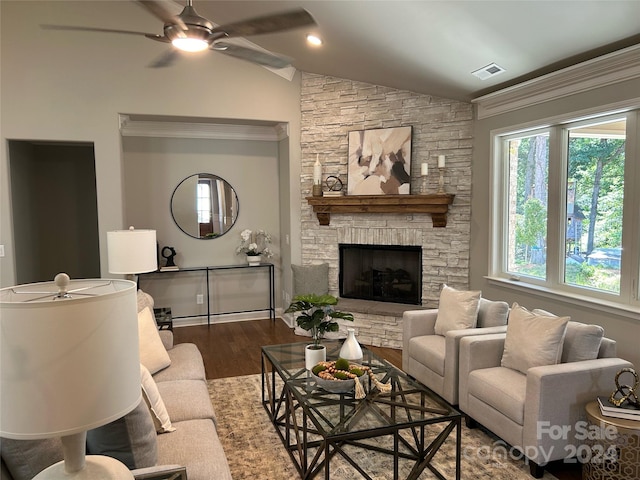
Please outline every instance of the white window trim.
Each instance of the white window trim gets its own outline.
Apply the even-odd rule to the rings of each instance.
[[[508,200],[508,177],[505,173],[503,142],[510,137],[525,136],[548,128],[550,131],[549,204],[562,205],[548,216],[548,238],[555,240],[548,243],[547,258],[559,258],[557,240],[565,226],[566,192],[564,186],[566,182],[566,171],[562,168],[551,169],[551,164],[558,162],[552,158],[567,149],[558,147],[557,142],[565,142],[564,130],[586,119],[610,117],[639,108],[640,98],[627,101],[531,122],[510,128],[503,128],[491,131],[490,172],[491,190],[495,193],[491,196],[489,274],[486,278],[491,282],[512,288],[619,315],[637,319],[640,311],[639,289],[637,275],[640,269],[640,189],[626,187],[623,210],[625,228],[621,247],[631,253],[621,267],[621,284],[620,295],[567,285],[560,281],[564,271],[558,262],[551,261],[547,263],[547,281],[530,277],[511,275],[506,272],[506,237],[504,217],[504,206]],[[627,132],[636,132],[627,136],[626,159],[635,158],[635,162],[627,161],[625,165],[625,186],[640,182],[640,110],[627,115]]]

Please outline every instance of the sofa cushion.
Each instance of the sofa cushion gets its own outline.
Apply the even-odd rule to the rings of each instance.
[[[149,308],[153,313],[154,304],[154,300],[152,296],[138,288],[137,295],[137,304],[138,314],[146,307],[150,307]]]
[[[191,343],[181,343],[176,345],[167,351],[171,362],[171,366],[154,374],[154,380],[159,384],[164,381],[177,380],[205,380],[205,370],[202,356],[196,345]]]
[[[171,360],[163,343],[158,332],[158,329],[152,311],[146,306],[138,315],[138,327],[140,358],[140,362],[153,374],[167,367],[171,364]]]
[[[493,301],[480,297],[477,320],[477,327],[482,328],[499,326],[503,326],[507,324],[509,312],[509,306],[507,302],[501,301]]]
[[[158,435],[158,455],[160,464],[174,464],[185,465],[187,469],[187,476],[189,480],[231,480],[231,476],[224,451],[216,432],[213,421],[209,419],[200,419],[175,422],[177,430],[169,435]],[[207,439],[201,442],[197,439]],[[193,448],[195,442],[198,448]]]
[[[585,324],[577,322],[568,322],[563,348],[562,357],[562,363],[596,359],[597,358],[604,334],[604,328],[598,325]]]
[[[215,421],[215,416],[208,389],[206,382],[201,380],[174,380],[172,381],[165,381],[158,384],[158,388],[166,406],[169,415],[174,423],[186,420],[197,419],[211,419]],[[188,402],[184,401],[188,398]]]
[[[526,394],[526,376],[520,372],[512,369],[501,367],[493,367],[482,369],[474,370],[469,374],[468,383],[468,393],[499,411],[518,424],[523,426],[524,420],[524,406]]]
[[[126,465],[130,469],[149,467],[156,465],[158,460],[157,443],[157,436],[151,414],[144,400],[141,400],[137,407],[131,412],[115,421],[87,432],[87,454],[104,455],[115,458]]]
[[[63,460],[63,452],[61,438],[56,438],[37,440],[18,440],[2,438],[0,441],[0,447],[2,459],[14,480],[31,480],[39,473],[46,468]]]
[[[329,267],[328,263],[314,265],[291,265],[293,276],[293,295],[313,294],[322,295],[327,294],[329,290],[328,275],[328,271]]]
[[[448,286],[445,284],[440,294],[437,316],[435,326],[435,333],[439,335],[445,335],[448,331],[461,329],[474,328],[477,323],[478,310],[481,291],[460,291]]]
[[[144,399],[151,413],[155,428],[157,433],[165,433],[174,431],[176,427],[173,427],[163,399],[153,378],[148,370],[144,365],[140,364],[141,376],[141,385]]]
[[[530,367],[555,364],[561,360],[562,348],[566,331],[566,327],[570,317],[559,317],[536,314],[514,303],[509,314],[505,343],[501,362],[501,366],[517,370],[525,374]]]
[[[409,350],[408,355],[439,375],[444,377],[445,355],[445,337],[438,335],[428,335],[422,336],[414,337],[409,340]]]

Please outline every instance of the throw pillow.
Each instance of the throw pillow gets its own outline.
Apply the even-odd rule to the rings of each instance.
[[[570,321],[568,322],[561,360],[564,363],[595,359],[598,358],[599,351],[604,335],[604,328],[598,325],[593,325]]]
[[[0,439],[0,447],[2,459],[14,480],[31,480],[39,473],[46,468],[64,459],[61,439],[58,437],[49,439],[35,440],[18,440],[3,438]]]
[[[439,335],[445,335],[448,331],[472,328],[476,327],[481,291],[460,291],[448,286],[444,284],[440,296],[437,316],[435,324],[435,333]]]
[[[561,359],[563,344],[567,326],[570,317],[560,317],[536,314],[514,303],[510,311],[504,348],[501,365],[526,374],[528,369],[537,366],[557,364]]]
[[[155,381],[146,367],[141,364],[140,367],[142,392],[144,399],[152,415],[153,422],[157,433],[165,433],[177,430],[172,425],[163,400],[159,392]]]
[[[291,265],[293,276],[293,295],[313,294],[322,295],[328,294],[329,290],[328,273],[329,266],[327,262],[322,264],[301,266],[299,265]]]
[[[140,289],[137,292],[137,303],[138,313],[142,311],[145,307],[149,307],[151,311],[153,311],[154,305],[154,300],[152,296],[145,292]]]
[[[478,313],[477,327],[480,328],[502,326],[507,324],[509,312],[509,304],[503,301],[492,301],[484,298],[480,298]]]
[[[167,367],[171,364],[170,358],[161,340],[155,320],[149,307],[145,307],[138,315],[138,327],[140,358],[140,362],[153,374]]]
[[[604,331],[603,327],[596,325],[585,324],[578,322],[569,321],[567,325],[566,335],[564,341],[561,362],[564,363],[594,359],[598,358],[599,351],[604,335]],[[551,316],[555,315],[540,309],[534,309],[533,313]]]
[[[118,460],[123,463],[130,469],[150,467],[157,464],[158,458],[156,433],[151,415],[144,400],[141,400],[137,407],[132,411],[124,416],[106,425],[88,431],[86,442],[88,454],[109,456]]]

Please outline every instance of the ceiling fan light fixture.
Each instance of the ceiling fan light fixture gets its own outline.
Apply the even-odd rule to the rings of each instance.
[[[188,37],[184,38],[176,38],[172,40],[172,45],[173,45],[180,50],[188,52],[198,52],[203,51],[209,48],[209,43],[203,39],[197,38],[191,38]]]
[[[321,46],[323,43],[322,39],[318,36],[314,34],[308,34],[306,37],[307,42],[311,45],[314,46]]]

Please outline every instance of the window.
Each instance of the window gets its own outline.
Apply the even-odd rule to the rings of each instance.
[[[521,285],[545,290],[570,297],[602,301],[623,307],[640,305],[638,300],[640,273],[640,220],[637,207],[640,203],[640,189],[631,187],[640,184],[640,143],[638,123],[640,111],[605,115],[587,120],[560,122],[554,125],[512,133],[494,134],[495,151],[493,185],[494,204],[491,270],[491,277],[516,281]]]

